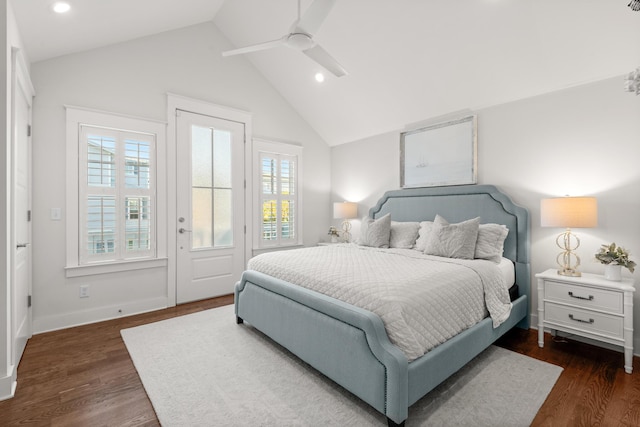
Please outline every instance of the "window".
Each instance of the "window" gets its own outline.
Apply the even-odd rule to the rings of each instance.
[[[67,219],[68,229],[67,268],[157,259],[158,255],[157,229],[160,223],[167,224],[157,204],[158,155],[164,143],[164,125],[154,122],[86,110],[67,108],[68,155],[69,159]]]
[[[79,157],[80,183],[79,187],[80,213],[79,230],[80,240],[80,264],[153,257],[155,253],[154,228],[152,211],[154,187],[155,135],[120,129],[108,129],[80,123]]]
[[[289,246],[302,244],[301,225],[301,197],[299,191],[301,187],[301,161],[302,147],[286,144],[258,140],[254,140],[254,157],[257,180],[256,184],[259,208],[257,221],[258,225],[256,239],[258,248]]]
[[[232,134],[229,130],[219,129],[192,124],[191,131],[192,157],[191,161],[192,169],[191,189],[192,195],[192,249],[200,249],[230,247],[234,246],[233,235],[232,138]]]

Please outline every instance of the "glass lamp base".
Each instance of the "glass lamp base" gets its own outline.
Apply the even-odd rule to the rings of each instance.
[[[573,277],[581,277],[581,272],[577,271],[574,269],[567,268],[565,269],[558,269],[557,272],[558,275]]]
[[[559,248],[564,250],[558,254],[556,260],[558,267],[557,273],[562,276],[575,277],[581,277],[581,273],[577,269],[580,265],[580,258],[576,253],[572,252],[580,246],[580,241],[568,228],[565,232],[560,234],[556,239],[556,243]],[[572,246],[572,236],[575,243]]]

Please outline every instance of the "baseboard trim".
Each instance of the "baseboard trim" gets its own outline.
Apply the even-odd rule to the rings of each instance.
[[[128,303],[101,307],[85,310],[37,318],[33,318],[33,333],[38,334],[88,324],[134,315],[166,308],[170,306],[169,301],[167,297],[159,297]]]
[[[0,401],[9,399],[14,397],[17,385],[16,372],[15,366],[11,366],[9,375],[0,378]]]

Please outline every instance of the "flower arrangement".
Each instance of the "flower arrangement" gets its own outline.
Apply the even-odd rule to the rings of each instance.
[[[607,265],[611,264],[616,265],[620,265],[628,269],[632,274],[637,264],[633,261],[629,259],[629,252],[622,247],[618,246],[613,242],[609,245],[605,244],[601,245],[599,252],[595,254],[595,258],[601,263]]]
[[[328,235],[337,237],[339,236],[339,232],[337,228],[333,226],[330,226],[328,233]]]

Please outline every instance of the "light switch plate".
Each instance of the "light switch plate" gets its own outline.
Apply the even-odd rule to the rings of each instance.
[[[61,220],[61,208],[51,208],[51,212],[50,216],[51,220]]]

